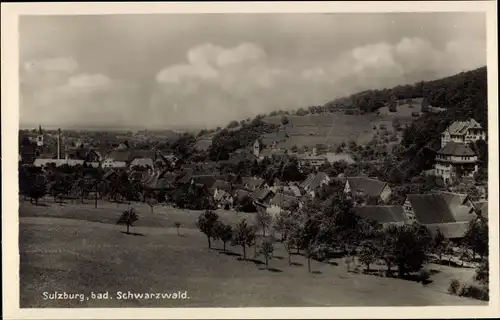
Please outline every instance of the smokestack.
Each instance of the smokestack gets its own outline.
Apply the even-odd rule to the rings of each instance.
[[[57,145],[57,158],[58,160],[61,159],[61,130],[62,129],[58,128]]]

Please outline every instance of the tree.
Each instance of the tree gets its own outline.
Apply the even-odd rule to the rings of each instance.
[[[234,120],[232,121],[228,124],[227,128],[233,128],[238,127],[239,124],[238,121]]]
[[[377,260],[378,254],[377,250],[369,243],[368,243],[364,245],[363,245],[359,254],[359,258],[362,263],[366,265],[366,271],[369,272],[370,270],[370,264],[375,262]]]
[[[46,195],[47,185],[44,177],[42,176],[36,176],[34,181],[29,189],[30,202],[32,203],[34,198],[35,202],[35,205],[38,205],[38,200]]]
[[[482,284],[488,285],[489,281],[489,262],[488,257],[484,257],[486,258],[483,258],[477,269],[476,268],[475,280]]]
[[[464,243],[468,248],[472,250],[472,257],[474,258],[476,254],[479,254],[481,258],[488,255],[488,228],[487,219],[483,218],[479,218],[470,221],[466,233],[464,237]]]
[[[152,215],[154,211],[154,206],[158,204],[158,202],[156,198],[154,193],[148,193],[148,195],[146,197],[145,201],[148,205],[150,207],[151,213]]]
[[[422,231],[419,226],[414,225],[410,226],[398,226],[396,229],[396,237],[394,246],[392,248],[393,250],[392,255],[397,266],[400,277],[404,277],[410,272],[415,272],[421,270],[423,263],[427,260],[426,251],[427,242],[421,233]]]
[[[284,114],[281,118],[281,121],[282,125],[287,125],[289,122],[289,120],[287,116],[285,115]]]
[[[235,228],[233,232],[233,244],[242,246],[243,252],[243,259],[246,260],[246,247],[254,245],[256,236],[255,228],[248,225],[244,218]]]
[[[200,215],[197,222],[197,226],[201,232],[202,232],[207,236],[208,246],[210,249],[211,247],[211,238],[215,238],[215,230],[218,220],[219,222],[219,217],[214,211],[210,210],[206,210],[204,213],[200,214]]]
[[[227,224],[225,224],[219,221],[216,226],[216,230],[215,233],[217,238],[220,239],[223,243],[223,251],[226,252],[226,243],[232,240],[233,236],[233,230],[231,226]]]
[[[399,131],[401,127],[401,125],[400,121],[397,117],[392,120],[392,125],[395,131]]]
[[[263,210],[258,210],[256,218],[258,223],[261,227],[262,228],[263,236],[264,238],[266,235],[266,229],[270,226],[272,222],[272,218],[270,214],[267,211]]]
[[[449,245],[446,239],[443,234],[439,228],[437,228],[437,232],[434,237],[433,239],[432,246],[434,253],[438,255],[439,261],[443,260],[442,259],[442,255],[447,252]]]
[[[262,244],[260,251],[260,253],[264,255],[265,261],[266,269],[268,269],[268,261],[272,256],[274,249],[273,243],[270,239],[266,239]]]
[[[126,225],[127,229],[126,233],[129,234],[129,228],[134,225],[134,223],[138,221],[139,217],[138,215],[133,208],[124,211],[123,212],[119,218],[116,223],[120,225]]]
[[[181,225],[181,223],[179,222],[174,222],[174,226],[176,227],[177,231],[177,235],[180,236],[179,229]]]

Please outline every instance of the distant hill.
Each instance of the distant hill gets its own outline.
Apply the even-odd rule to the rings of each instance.
[[[322,106],[312,106],[307,109],[300,109],[290,115],[282,114],[263,117],[264,122],[278,125],[282,123],[282,118],[287,116],[288,122],[285,126],[290,138],[279,146],[287,148],[294,146],[313,146],[319,143],[334,147],[343,142],[354,141],[359,144],[369,142],[373,135],[373,127],[383,125],[390,130],[394,119],[398,120],[402,126],[409,125],[424,114],[429,113],[435,114],[451,110],[459,110],[466,109],[470,111],[464,113],[472,116],[485,126],[487,121],[486,106],[486,67],[484,67],[441,79],[425,82],[419,82],[412,85],[398,86],[390,89],[374,90],[369,90],[331,101]],[[396,111],[392,113],[389,107],[392,100],[396,106]]]

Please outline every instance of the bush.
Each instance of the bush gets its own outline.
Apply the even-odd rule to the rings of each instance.
[[[457,295],[460,288],[460,282],[456,279],[452,279],[450,282],[449,288],[448,289],[448,293],[453,295]]]
[[[473,298],[479,300],[488,301],[489,299],[489,291],[487,287],[482,287],[475,285],[472,285],[474,284],[462,287],[459,293],[459,296]]]

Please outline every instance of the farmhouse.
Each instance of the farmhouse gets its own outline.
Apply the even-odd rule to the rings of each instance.
[[[437,192],[428,194],[408,194],[404,203],[404,210],[406,215],[410,221],[419,223],[423,225],[453,223],[462,222],[467,223],[477,217],[475,207],[469,199],[467,195],[442,192]]]
[[[379,200],[383,202],[387,201],[390,196],[392,192],[388,184],[387,183],[376,179],[365,177],[346,177],[346,183],[344,189],[344,193],[353,197],[364,197],[371,198]]]
[[[299,198],[281,193],[278,193],[274,195],[274,196],[269,202],[269,204],[266,209],[267,212],[272,215],[276,215],[285,210],[289,210],[293,208],[294,205],[300,206]]]
[[[253,191],[254,191],[260,187],[265,183],[265,180],[261,178],[251,177],[242,177],[241,180],[243,187],[248,190]]]
[[[373,220],[381,224],[384,228],[392,225],[396,225],[400,226],[405,224],[409,222],[404,210],[403,206],[394,205],[390,206],[386,205],[378,206],[380,205],[368,205],[364,206],[354,207],[354,213],[359,216],[368,219]]]
[[[261,187],[257,189],[251,194],[251,198],[253,199],[254,203],[262,205],[267,206],[272,198],[273,198],[275,194],[271,189],[265,187]]]
[[[311,174],[300,184],[300,188],[301,188],[306,191],[306,193],[310,195],[311,197],[315,197],[315,193],[320,187],[329,183],[331,179],[330,178],[326,173],[322,172],[319,172],[315,174]]]

